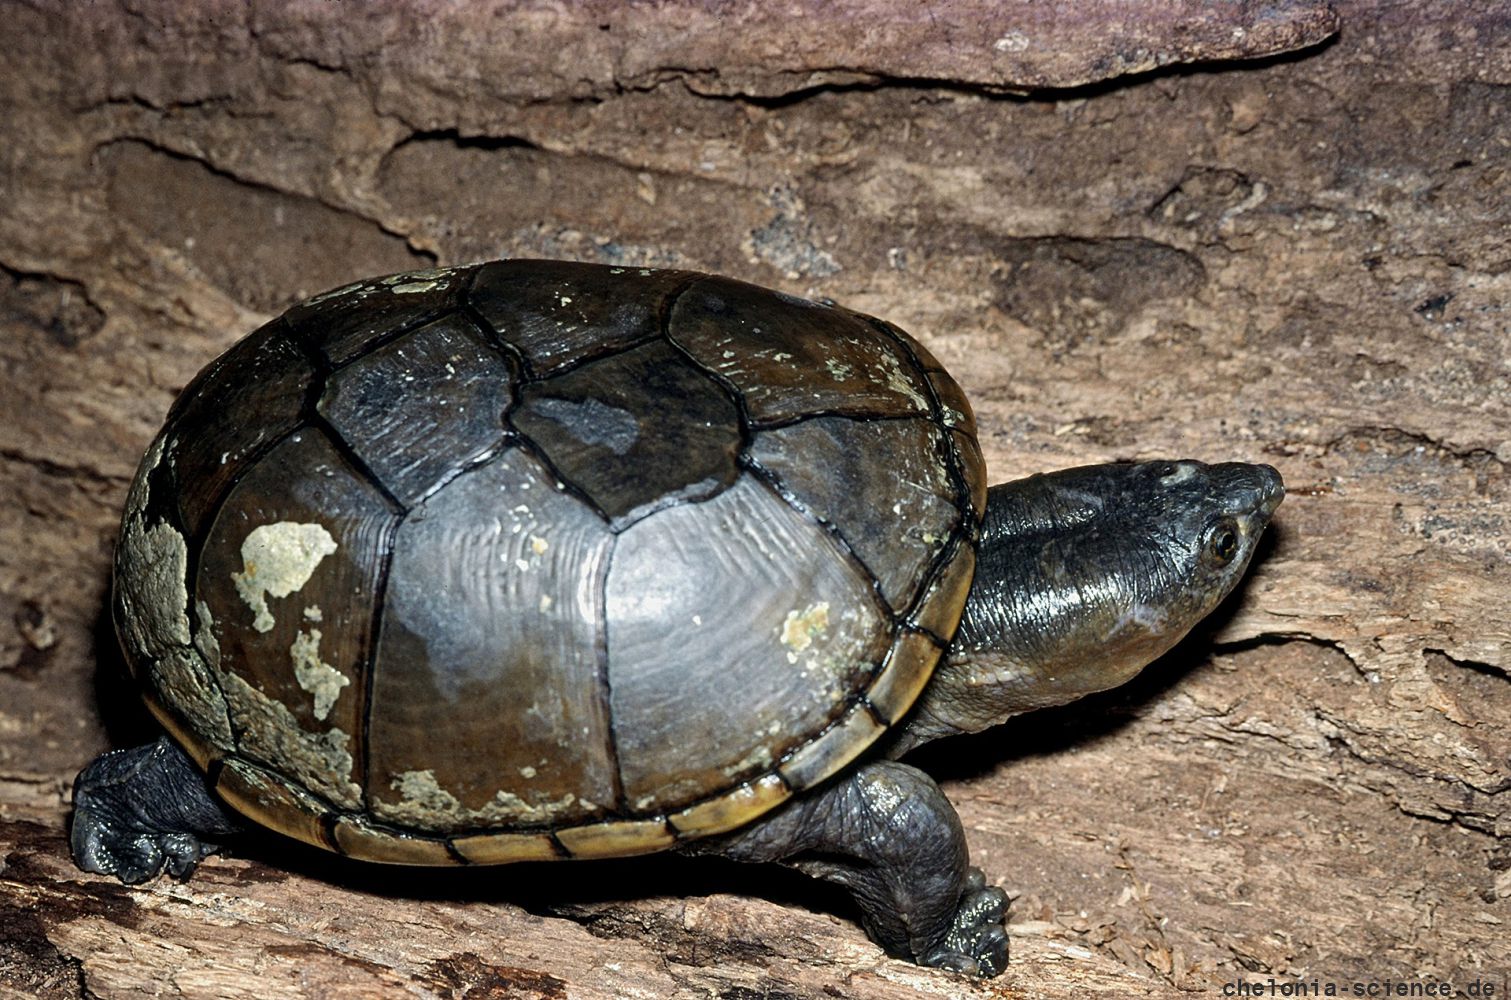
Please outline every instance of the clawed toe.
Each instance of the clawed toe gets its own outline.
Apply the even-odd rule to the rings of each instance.
[[[76,810],[71,835],[71,846],[75,863],[83,870],[98,874],[114,876],[125,884],[140,884],[160,874],[165,868],[174,876],[181,879],[187,878],[203,858],[217,848],[188,833],[162,833],[124,830],[95,816],[87,807]]]
[[[986,886],[984,877],[978,869],[971,869],[967,876],[965,890],[951,928],[941,946],[923,959],[923,964],[984,977],[995,977],[1006,968],[1008,957],[1008,941],[1004,924],[1008,903],[1007,895],[999,888]]]

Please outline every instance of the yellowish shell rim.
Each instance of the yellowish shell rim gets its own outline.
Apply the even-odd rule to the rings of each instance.
[[[357,821],[370,834],[392,837],[395,841],[423,841],[445,846],[450,861],[458,865],[472,864],[451,845],[454,840],[540,836],[550,837],[561,859],[624,856],[623,852],[601,855],[574,854],[558,839],[562,832],[632,824],[659,823],[674,842],[686,842],[742,828],[802,789],[793,788],[781,771],[785,764],[859,711],[867,712],[877,723],[880,732],[892,728],[866,696],[884,673],[878,668],[866,690],[847,699],[844,711],[811,738],[783,755],[771,768],[733,787],[687,804],[672,812],[641,816],[616,816],[572,826],[523,825],[459,830],[444,834],[404,827],[374,819],[370,814],[337,806],[316,792],[294,785],[272,768],[238,752],[220,753],[205,744],[169,710],[149,695],[146,700],[150,710],[213,780],[231,760],[252,768],[303,798],[318,802],[323,808],[317,825],[325,832],[320,841],[296,837],[317,847],[345,855],[335,842],[334,825],[343,819]],[[674,824],[677,816],[748,791],[774,777],[788,789],[782,799],[752,809],[743,814],[734,809],[730,822],[703,829],[690,837]],[[925,637],[933,651],[931,662],[915,664],[913,669],[931,673],[944,649],[938,638],[925,630],[908,628],[898,630]],[[949,566],[958,554],[958,544],[949,559],[941,560],[936,574]],[[663,849],[663,838],[648,842],[648,850]],[[807,787],[819,783],[844,767],[840,764]],[[871,741],[864,746],[844,748],[861,753]]]

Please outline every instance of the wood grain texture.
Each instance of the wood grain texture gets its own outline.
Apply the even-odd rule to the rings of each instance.
[[[463,32],[474,5],[458,5],[420,32],[416,5],[12,3],[0,7],[15,40],[0,79],[8,142],[0,168],[0,406],[0,883],[0,989],[13,996],[817,997],[1174,995],[1247,979],[1498,978],[1511,975],[1511,633],[1511,439],[1507,13],[1498,3],[1335,4],[1343,29],[1333,44],[1239,68],[1215,65],[1015,99],[1008,63],[970,58],[1011,35],[964,2],[864,33],[809,13],[803,40],[720,24],[659,6],[639,28],[571,6],[513,11]],[[1279,466],[1292,490],[1249,585],[1199,634],[1126,690],[918,754],[960,809],[977,863],[1013,893],[1014,964],[1000,980],[976,985],[883,959],[839,896],[782,873],[670,860],[414,875],[346,866],[268,841],[208,862],[195,880],[129,889],[73,871],[64,851],[68,781],[96,751],[151,735],[123,683],[105,609],[109,558],[131,472],[175,395],[211,358],[292,300],[357,277],[505,254],[701,268],[844,303],[907,328],[961,381],[974,406],[992,479],[1111,458],[1259,459]],[[1116,52],[1070,46],[1070,60],[1117,68]]]

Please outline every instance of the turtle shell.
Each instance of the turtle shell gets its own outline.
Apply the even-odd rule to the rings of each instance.
[[[153,712],[207,772],[221,797],[252,820],[314,845],[372,860],[440,864],[629,855],[736,828],[843,768],[908,711],[958,624],[971,579],[985,483],[968,403],[948,374],[907,334],[869,316],[694,272],[521,260],[387,276],[314,297],[255,332],[209,366],[182,394],[142,463],[129,497],[116,561],[115,616],[129,660]]]

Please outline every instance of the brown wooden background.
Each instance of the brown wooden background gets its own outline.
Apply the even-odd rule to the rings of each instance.
[[[0,370],[0,994],[31,997],[651,997],[784,998],[1168,996],[1249,980],[1493,979],[1511,977],[1511,366],[1511,10],[1496,2],[887,3],[249,2],[0,0]],[[1085,461],[1158,456],[1271,461],[1292,488],[1252,581],[1215,621],[1126,690],[922,753],[961,810],[978,862],[1013,895],[1014,966],[983,985],[885,960],[865,939],[843,897],[789,874],[672,860],[456,873],[371,871],[262,841],[205,865],[196,880],[128,889],[72,870],[64,835],[70,778],[96,751],[145,739],[103,612],[110,550],[129,475],[175,393],[215,354],[294,299],[365,274],[500,255],[544,255],[705,268],[852,305],[899,322],[951,366],[974,399],[995,480]]]

